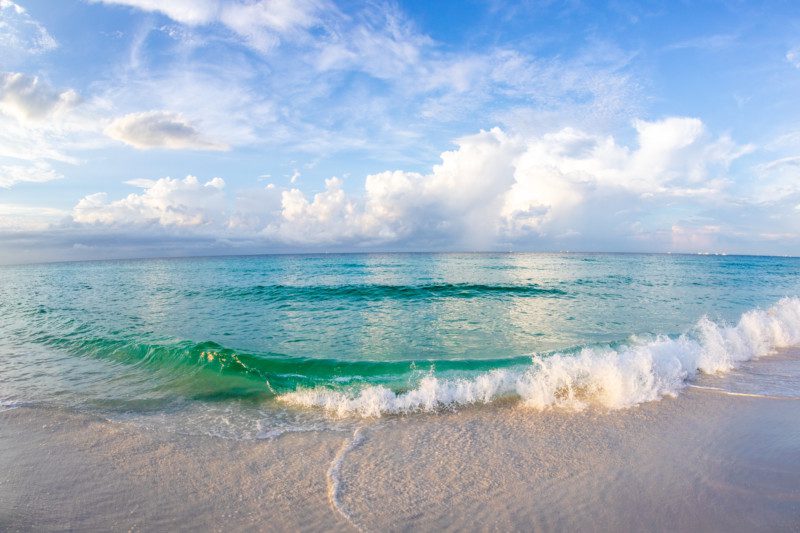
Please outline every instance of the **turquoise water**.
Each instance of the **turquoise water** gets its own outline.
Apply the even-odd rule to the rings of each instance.
[[[350,254],[109,261],[16,266],[0,268],[0,399],[8,406],[32,403],[122,413],[153,413],[189,410],[254,408],[263,412],[337,407],[340,413],[360,409],[354,402],[368,390],[391,408],[405,394],[400,412],[492,399],[475,390],[463,392],[485,376],[517,376],[549,357],[603,357],[612,352],[624,360],[631,347],[651,346],[660,339],[697,338],[698,319],[707,315],[715,324],[736,323],[744,312],[773,305],[782,297],[800,295],[800,260],[792,258],[713,256],[597,254]],[[408,398],[423,385],[437,387],[435,400]],[[489,391],[498,396],[515,395],[505,384]]]

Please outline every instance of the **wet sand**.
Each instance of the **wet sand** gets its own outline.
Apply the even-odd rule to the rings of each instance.
[[[512,401],[457,411],[358,421],[354,432],[324,431],[285,434],[272,440],[236,441],[212,437],[184,435],[52,409],[21,407],[0,412],[0,529],[7,530],[346,530],[403,530],[774,531],[800,530],[800,400],[789,395],[768,397],[726,394],[714,389],[694,387],[675,397],[620,411],[532,411]],[[725,385],[710,379],[702,385]]]

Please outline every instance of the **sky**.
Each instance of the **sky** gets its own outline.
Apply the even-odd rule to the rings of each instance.
[[[390,251],[598,251],[799,255],[800,251],[800,3],[793,1],[559,1],[449,0],[409,2],[308,0],[0,0],[0,263],[135,257],[266,253]]]

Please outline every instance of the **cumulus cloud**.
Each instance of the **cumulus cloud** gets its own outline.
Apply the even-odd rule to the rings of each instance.
[[[16,184],[25,182],[34,183],[46,182],[62,178],[64,177],[44,162],[39,162],[32,165],[8,165],[0,166],[0,188],[9,188]]]
[[[165,111],[152,111],[148,112],[132,113],[115,119],[105,130],[108,136],[139,149],[146,149],[159,148],[177,150],[183,149],[196,150],[228,150],[227,145],[205,139],[192,123],[181,114]]]
[[[555,242],[608,237],[597,232],[611,232],[613,237],[632,240],[660,231],[663,240],[690,242],[686,229],[674,230],[678,223],[660,208],[676,197],[687,203],[716,201],[728,185],[728,166],[751,148],[734,143],[728,136],[712,137],[697,118],[673,117],[658,121],[635,121],[636,146],[624,146],[611,136],[601,136],[570,128],[532,137],[511,134],[497,128],[458,139],[456,149],[442,153],[440,162],[426,174],[396,170],[368,175],[361,190],[347,193],[344,181],[336,177],[326,180],[324,190],[310,197],[298,188],[281,189],[271,184],[247,201],[240,197],[232,208],[225,204],[221,184],[201,184],[194,178],[137,182],[146,192],[110,203],[102,193],[85,197],[74,209],[74,221],[102,224],[139,224],[146,222],[166,226],[204,226],[224,238],[260,238],[268,241],[308,246],[325,245],[374,246],[412,243],[418,247],[489,249],[509,243]]]
[[[48,161],[58,161],[77,165],[80,161],[70,153],[74,148],[94,146],[93,140],[101,136],[92,119],[81,107],[85,104],[73,89],[57,90],[40,77],[18,72],[0,72],[0,188],[8,188],[20,183],[40,183],[58,179],[64,176],[52,169]]]
[[[137,226],[152,225],[181,228],[200,228],[210,226],[220,222],[226,211],[226,199],[223,191],[225,184],[221,178],[214,178],[204,183],[191,175],[182,180],[167,178],[150,181],[138,181],[133,184],[145,188],[142,194],[131,194],[120,200],[108,201],[105,193],[92,194],[82,198],[74,208],[72,214],[73,220],[79,223],[116,226]]]
[[[82,161],[74,155],[76,150],[99,147],[110,142],[101,132],[104,121],[99,118],[104,110],[104,103],[94,100],[86,102],[72,89],[56,89],[41,77],[20,72],[0,72],[0,166],[6,169],[4,181],[7,185],[27,181],[48,181],[58,176],[48,165],[47,160],[76,164]],[[32,166],[19,166],[22,161],[31,162]]]
[[[569,225],[582,225],[579,214],[590,202],[604,195],[643,201],[653,197],[709,197],[720,192],[727,183],[725,178],[728,165],[750,149],[736,144],[727,137],[712,138],[697,118],[671,118],[656,122],[635,121],[639,144],[634,149],[617,143],[613,137],[598,136],[570,128],[532,138],[510,135],[497,128],[459,139],[457,149],[443,153],[440,162],[428,175],[398,171],[368,175],[362,195],[352,198],[343,193],[341,180],[327,180],[326,190],[309,200],[298,188],[283,192],[281,219],[266,229],[268,235],[300,242],[303,238],[331,242],[390,242],[407,239],[433,243],[448,242],[480,248],[525,238],[579,235],[593,230],[591,224],[579,230]]]
[[[78,94],[74,90],[56,91],[37,76],[32,76],[17,72],[5,72],[0,74],[0,112],[13,117],[22,122],[33,121],[40,121],[71,109],[79,100]]]

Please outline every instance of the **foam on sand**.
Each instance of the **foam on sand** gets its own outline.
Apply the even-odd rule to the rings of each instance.
[[[377,417],[389,413],[407,413],[491,402],[502,397],[518,397],[526,406],[540,410],[555,407],[582,409],[592,403],[611,409],[622,409],[677,394],[701,373],[711,374],[729,371],[740,363],[769,354],[777,349],[800,344],[800,298],[784,298],[768,309],[754,309],[743,314],[736,325],[717,324],[706,317],[701,318],[689,332],[676,338],[661,336],[649,341],[633,341],[627,345],[615,348],[588,347],[575,354],[556,354],[545,357],[534,356],[530,366],[513,369],[496,369],[471,378],[443,378],[430,375],[422,378],[416,388],[398,393],[384,386],[368,386],[355,390],[341,391],[327,388],[299,389],[278,397],[288,404],[306,407],[318,407],[340,416],[354,415]]]

